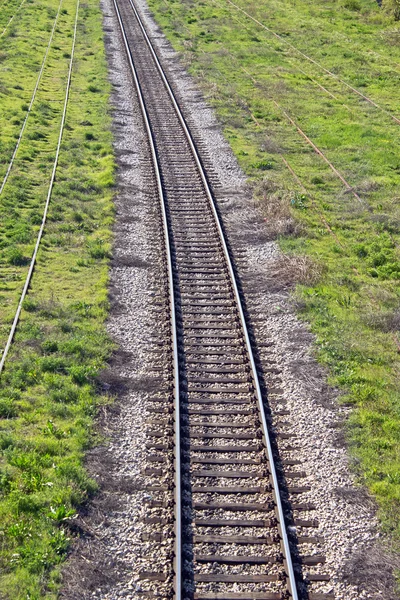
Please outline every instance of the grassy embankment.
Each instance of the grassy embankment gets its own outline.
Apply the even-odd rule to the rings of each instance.
[[[309,321],[316,336],[316,350],[319,360],[330,369],[330,382],[342,390],[342,401],[355,407],[347,426],[354,466],[361,482],[367,484],[379,503],[382,524],[398,545],[400,538],[400,362],[399,253],[400,233],[400,124],[294,50],[291,44],[400,119],[398,88],[400,73],[400,35],[398,25],[383,13],[373,0],[345,0],[330,4],[299,0],[237,1],[241,8],[282,37],[276,37],[225,0],[150,0],[150,7],[175,48],[181,52],[191,72],[198,78],[211,104],[216,108],[224,133],[246,173],[254,183],[254,191],[269,225],[286,254],[308,255],[319,264],[323,274],[316,285],[299,285],[296,293],[301,316]],[[348,187],[298,131],[296,124],[320,149],[348,183]]]
[[[98,1],[88,0],[80,6],[71,90],[59,163],[44,238],[16,337],[0,380],[0,597],[12,600],[56,597],[60,565],[69,546],[68,519],[96,488],[83,469],[83,454],[92,442],[91,424],[98,405],[108,400],[96,388],[94,377],[111,351],[111,343],[105,332],[104,321],[107,311],[107,262],[110,246],[112,211],[113,162],[108,101],[109,90],[104,53],[101,15]],[[37,96],[11,174],[0,199],[0,349],[4,346],[26,274],[42,215],[56,150],[70,58],[77,0],[63,0],[53,41]],[[3,178],[29,104],[60,0],[27,0],[0,42],[0,182]],[[7,15],[0,10],[0,27],[10,19],[9,8],[21,3],[7,1]]]

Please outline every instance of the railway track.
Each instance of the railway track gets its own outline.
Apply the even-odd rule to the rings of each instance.
[[[151,489],[160,493],[151,501],[153,508],[168,509],[168,491],[174,490],[174,543],[170,566],[163,571],[142,573],[142,579],[152,582],[145,595],[204,600],[271,600],[307,598],[314,600],[328,600],[333,596],[313,590],[311,580],[317,584],[330,578],[318,572],[308,576],[308,587],[304,579],[304,567],[322,564],[324,559],[314,552],[299,558],[296,548],[299,540],[310,548],[315,541],[306,531],[316,523],[292,516],[310,507],[292,501],[305,490],[294,483],[299,475],[295,470],[296,461],[287,459],[286,483],[276,457],[275,440],[271,436],[264,396],[258,375],[235,272],[211,190],[194,142],[176,98],[138,12],[131,0],[113,0],[148,135],[163,227],[171,340],[164,340],[170,350],[173,373],[169,394],[156,395],[150,399],[149,442],[151,467],[145,471],[158,482]],[[150,536],[155,543],[162,542],[160,532]],[[171,584],[170,593],[165,591],[168,580]],[[169,473],[172,455],[173,476]]]

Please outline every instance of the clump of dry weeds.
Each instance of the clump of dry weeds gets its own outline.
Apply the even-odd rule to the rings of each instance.
[[[273,264],[270,269],[270,277],[277,280],[286,287],[290,287],[296,284],[309,285],[314,285],[319,281],[322,274],[322,267],[311,258],[304,255],[293,255],[281,254]]]
[[[400,308],[395,310],[381,311],[371,311],[367,312],[362,315],[362,319],[365,324],[370,327],[384,332],[395,332],[400,331]]]
[[[266,152],[273,154],[278,154],[282,152],[282,149],[278,143],[272,138],[268,136],[265,136],[263,144],[262,142],[261,148]]]
[[[290,205],[290,195],[289,191],[282,188],[278,188],[271,180],[265,178],[255,185],[253,192],[255,200],[260,207],[264,217],[269,236],[274,239],[284,235],[299,235],[301,228],[300,224],[293,217]]]
[[[297,284],[306,285],[315,285],[319,280],[323,271],[322,267],[309,257],[302,255],[295,255],[279,254],[277,258],[272,262],[268,264],[268,269],[262,271],[262,276],[258,273],[248,274],[248,279],[255,288],[261,293],[286,293]]]

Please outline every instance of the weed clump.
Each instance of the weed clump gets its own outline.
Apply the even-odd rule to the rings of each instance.
[[[362,319],[365,324],[369,327],[383,332],[400,332],[400,309],[395,309],[393,310],[385,311],[379,310],[373,311],[369,311],[362,314]]]
[[[11,247],[8,252],[7,255],[7,260],[10,265],[17,266],[24,266],[28,264],[30,260],[27,256],[25,256],[21,249],[17,247]]]
[[[269,277],[271,280],[276,282],[275,286],[286,288],[291,288],[298,284],[306,286],[316,285],[320,281],[323,271],[322,266],[308,256],[281,254],[270,268]]]
[[[17,416],[17,409],[13,400],[14,399],[8,398],[0,398],[0,418],[8,419]]]
[[[283,235],[294,235],[299,232],[300,227],[293,217],[291,209],[292,204],[290,194],[287,190],[277,187],[269,178],[265,178],[257,183],[254,188],[254,196],[264,214],[266,227],[272,239],[275,239]]]
[[[344,7],[350,10],[359,12],[362,8],[360,2],[357,0],[346,0],[344,4]]]
[[[95,240],[95,241],[88,243],[88,252],[90,257],[94,259],[104,259],[109,257],[110,253],[107,244],[102,240]]]

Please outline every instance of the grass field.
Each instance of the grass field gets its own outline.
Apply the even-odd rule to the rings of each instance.
[[[368,486],[379,503],[382,526],[398,548],[400,537],[400,353],[399,256],[400,230],[400,111],[398,107],[398,89],[400,74],[400,27],[371,0],[345,0],[334,3],[287,0],[260,2],[249,0],[149,0],[156,19],[202,87],[209,102],[216,108],[225,135],[254,188],[254,196],[285,253],[310,256],[322,274],[316,285],[299,285],[294,295],[300,315],[309,322],[316,337],[315,350],[319,360],[329,368],[331,384],[342,390],[341,401],[355,407],[346,428],[354,469],[360,481]]]
[[[70,524],[77,509],[97,488],[83,468],[84,451],[94,442],[91,425],[99,404],[109,401],[95,383],[95,377],[113,348],[105,332],[104,322],[107,312],[107,264],[111,245],[112,189],[114,181],[107,79],[100,8],[96,0],[88,0],[79,6],[77,35],[70,94],[59,162],[46,226],[31,287],[25,301],[20,324],[0,382],[0,598],[12,600],[56,597],[59,580],[59,566],[65,557],[70,541]],[[76,0],[27,0],[20,8],[21,2],[6,2],[7,11],[0,10],[0,33],[19,6],[19,12],[0,40],[0,185],[3,180],[28,109],[53,28],[54,34],[37,92],[13,166],[0,197],[0,348],[4,347],[24,282],[42,216],[56,151],[72,48],[75,17],[78,6]]]

